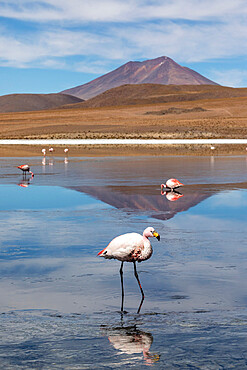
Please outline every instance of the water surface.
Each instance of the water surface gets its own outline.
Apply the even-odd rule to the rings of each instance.
[[[0,234],[1,238],[0,259],[1,326],[0,365],[3,369],[58,369],[119,368],[140,368],[151,365],[157,368],[201,368],[205,369],[246,368],[247,300],[247,246],[246,242],[247,200],[247,162],[245,156],[225,157],[182,157],[93,158],[21,158],[0,158]],[[125,304],[125,315],[120,314],[121,295],[119,274],[120,262],[98,258],[97,254],[117,235],[133,231],[141,233],[148,226],[152,226],[161,234],[161,241],[152,240],[154,252],[151,259],[137,265],[139,276],[146,296],[140,314],[136,314],[141,298],[131,264],[124,264]],[[170,177],[175,177],[185,184],[176,201],[169,201],[169,194],[161,194],[160,184]],[[29,162],[35,175],[33,179],[25,179],[15,166]]]

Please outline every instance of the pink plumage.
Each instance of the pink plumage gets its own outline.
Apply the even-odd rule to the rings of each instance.
[[[159,234],[151,227],[149,227],[144,230],[143,235],[136,233],[129,233],[118,236],[111,241],[108,246],[98,253],[98,255],[107,259],[117,259],[120,261],[132,262],[136,261],[140,262],[146,260],[150,258],[152,254],[152,247],[150,242],[148,238],[155,236],[159,241],[160,237]]]
[[[139,313],[144,299],[144,295],[138,275],[136,268],[136,262],[140,262],[146,260],[150,258],[152,254],[152,247],[148,237],[155,237],[160,241],[160,235],[155,231],[153,227],[149,227],[144,230],[143,235],[136,233],[129,233],[118,236],[111,241],[108,246],[98,253],[98,256],[103,257],[106,259],[116,259],[121,261],[120,274],[121,279],[122,297],[121,311],[123,311],[124,294],[123,281],[123,262],[133,262],[134,266],[134,274],[136,278],[142,295],[142,299],[138,309],[137,313]]]
[[[23,174],[26,174],[27,172],[31,174],[33,178],[34,176],[34,175],[32,171],[31,172],[30,167],[28,164],[24,164],[26,165],[21,165],[16,167],[23,171]]]
[[[178,180],[174,178],[172,178],[168,180],[167,179],[166,184],[161,184],[161,189],[166,188],[170,189],[172,190],[182,186],[184,186],[184,184],[183,184]]]

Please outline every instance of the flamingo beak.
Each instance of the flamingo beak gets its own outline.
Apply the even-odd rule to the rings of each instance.
[[[153,233],[153,236],[157,238],[158,241],[160,241],[160,236],[155,230]]]

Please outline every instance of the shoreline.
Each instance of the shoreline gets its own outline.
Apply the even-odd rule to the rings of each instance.
[[[53,154],[49,152],[49,145],[27,145],[23,144],[1,145],[0,143],[0,157],[34,157],[38,156],[43,157],[42,148],[46,148],[47,152],[46,156],[60,157],[65,156],[64,149],[66,146],[69,150],[66,156],[79,157],[83,156],[88,157],[121,156],[180,156],[184,155],[197,156],[205,156],[236,155],[247,155],[247,148],[246,144],[224,144],[214,145],[214,149],[211,149],[211,145],[207,144],[189,144],[179,145],[171,144],[161,145],[157,144],[153,145],[150,144],[146,145],[121,145],[123,144],[107,145],[53,145],[54,150]]]

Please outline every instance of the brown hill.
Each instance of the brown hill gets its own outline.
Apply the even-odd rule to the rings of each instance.
[[[20,112],[52,109],[60,107],[67,104],[72,104],[82,102],[82,99],[69,95],[56,93],[58,94],[12,94],[8,95],[0,96],[0,113],[13,112]]]
[[[217,99],[241,97],[247,97],[247,88],[234,88],[212,85],[168,85],[146,84],[141,84],[139,85],[126,85],[111,89],[95,97],[81,103],[72,105],[66,107],[71,108],[92,108],[112,106],[140,105],[153,104],[159,104],[175,102],[180,102],[193,101],[205,99]]]
[[[142,84],[147,83],[169,85],[197,85],[208,84],[217,85],[216,83],[206,78],[195,71],[178,64],[170,58],[163,56],[161,57],[141,62],[135,62],[131,61],[108,73],[85,84],[62,91],[62,93],[66,93],[84,99],[88,99],[100,94],[109,89],[127,84]]]
[[[123,106],[96,108],[60,109],[15,113],[0,113],[0,139],[14,138],[53,139],[105,139],[130,138],[155,139],[222,138],[247,138],[247,97],[242,97],[188,101],[141,105]],[[171,154],[171,150],[177,153],[173,146],[165,146],[151,149],[156,153]],[[124,155],[132,151],[131,147],[122,146],[115,146],[115,155]],[[190,149],[186,146],[179,147],[179,153],[194,150],[194,146]],[[212,154],[210,146],[203,146],[205,155]],[[217,146],[214,153],[218,153],[223,146]],[[146,154],[146,147],[137,151]],[[98,149],[107,156],[107,149]],[[243,154],[246,153],[246,145],[242,145]],[[94,153],[89,147],[88,153]]]

